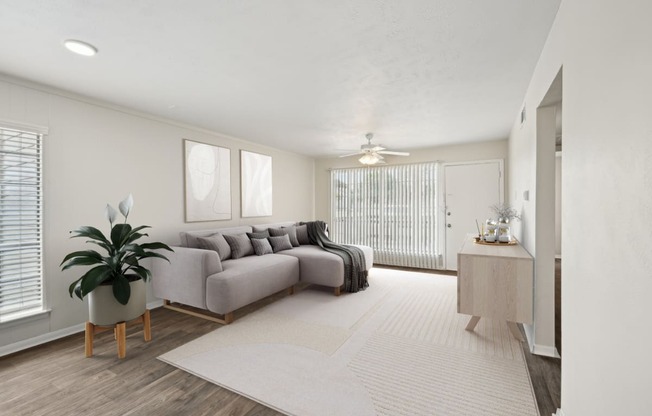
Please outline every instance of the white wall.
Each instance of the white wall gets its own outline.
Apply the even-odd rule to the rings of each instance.
[[[561,254],[561,229],[562,225],[561,221],[562,205],[561,195],[562,175],[561,166],[562,168],[562,156],[561,152],[557,152],[555,163],[555,255],[560,258]]]
[[[454,162],[496,159],[507,159],[508,149],[507,139],[458,145],[441,146],[415,150],[410,150],[411,155],[406,157],[390,156],[385,157],[387,164],[399,164],[416,163],[429,161]],[[337,168],[358,167],[363,166],[358,162],[359,157],[350,157],[346,158],[331,158],[317,159],[315,166],[315,218],[329,222],[331,213],[330,200],[330,169]]]
[[[0,120],[39,125],[49,128],[49,134],[44,140],[44,282],[47,307],[52,310],[48,316],[0,325],[0,346],[66,328],[85,321],[87,317],[86,303],[69,297],[67,287],[80,273],[77,269],[61,273],[58,265],[67,252],[84,248],[82,239],[69,239],[69,231],[83,225],[93,225],[104,230],[108,228],[103,212],[106,202],[116,207],[118,202],[131,192],[136,201],[129,219],[132,225],[148,224],[154,228],[149,232],[152,239],[178,245],[179,230],[212,228],[241,224],[261,223],[285,220],[309,220],[313,218],[314,159],[145,116],[44,87],[4,77],[0,81]],[[184,138],[231,148],[232,221],[184,223],[184,199],[183,142]],[[253,219],[240,218],[239,148],[272,155],[273,160],[273,216]]]
[[[636,415],[648,414],[652,405],[652,397],[649,393],[649,377],[652,367],[649,349],[652,336],[646,325],[652,291],[652,234],[649,230],[652,225],[652,93],[652,26],[648,23],[652,12],[652,3],[648,0],[563,0],[556,19],[525,96],[529,119],[522,128],[516,121],[509,142],[510,170],[509,181],[516,204],[523,207],[524,218],[522,232],[528,236],[523,240],[533,251],[536,171],[536,109],[563,64],[563,97],[562,222],[562,249],[564,257],[562,344],[562,409],[565,416]],[[518,198],[526,188],[530,190],[530,202]]]

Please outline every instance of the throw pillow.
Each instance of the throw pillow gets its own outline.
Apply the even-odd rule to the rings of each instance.
[[[277,228],[270,228],[268,229],[270,236],[275,237],[284,235],[288,235],[292,246],[297,248],[300,244],[297,238],[296,228],[293,226],[289,227]]]
[[[213,235],[208,237],[197,237],[197,241],[199,248],[207,250],[212,250],[217,252],[221,261],[231,258],[231,249],[229,244],[223,235],[217,233]]]
[[[247,232],[246,235],[251,239],[265,239],[271,236],[270,235],[268,231],[268,230],[263,231],[265,232]]]
[[[259,256],[267,254],[272,254],[273,250],[268,239],[266,238],[251,238],[251,242],[253,246],[255,254]]]
[[[308,226],[304,224],[302,225],[296,226],[296,231],[297,239],[300,245],[310,245],[310,240],[308,234],[307,227]]]
[[[231,249],[231,255],[233,259],[237,259],[246,256],[254,254],[254,250],[251,242],[248,236],[244,234],[230,235],[225,234],[224,237],[229,245]]]
[[[273,236],[268,239],[271,244],[274,254],[280,251],[292,249],[292,245],[289,236],[286,234],[279,236]]]

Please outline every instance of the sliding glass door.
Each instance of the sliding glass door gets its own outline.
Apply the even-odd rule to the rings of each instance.
[[[439,202],[440,198],[439,177],[439,164],[435,162],[404,165],[381,166],[345,169],[335,169],[331,171],[331,237],[336,242],[344,244],[361,244],[371,246],[374,250],[374,262],[378,264],[437,269],[442,267]]]

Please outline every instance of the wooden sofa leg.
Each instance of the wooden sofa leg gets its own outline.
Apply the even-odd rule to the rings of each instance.
[[[201,318],[215,322],[225,325],[229,324],[233,322],[234,318],[233,312],[231,312],[224,314],[224,318],[220,318],[211,314],[207,313],[203,313],[197,312],[187,309],[180,304],[174,304],[170,301],[165,299],[163,301],[163,307],[167,309],[173,310],[179,312],[189,315]]]
[[[295,286],[293,285],[288,289],[289,295],[293,295],[295,292]]]
[[[335,287],[334,290],[334,295],[336,296],[340,296],[341,294],[341,287]]]

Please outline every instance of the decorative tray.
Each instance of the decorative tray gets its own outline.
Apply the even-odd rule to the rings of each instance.
[[[518,241],[514,240],[510,240],[509,242],[497,242],[499,241],[493,242],[489,242],[482,240],[479,239],[479,237],[474,237],[474,241],[476,244],[494,246],[505,246],[516,245]]]

